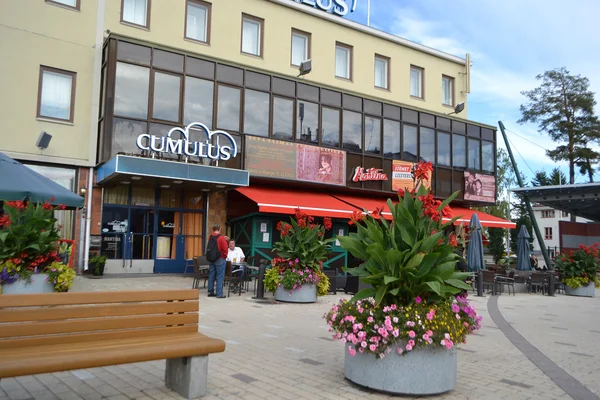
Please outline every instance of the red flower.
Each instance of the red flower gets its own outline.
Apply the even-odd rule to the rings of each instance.
[[[282,221],[281,222],[280,220],[276,226],[276,230],[281,232],[282,230],[282,223],[283,225]]]
[[[458,247],[458,242],[455,234],[453,232],[449,237],[449,242],[450,246],[454,247]]]
[[[50,203],[46,202],[42,205],[43,210],[44,209],[45,210],[51,211],[53,210],[53,206]]]
[[[442,210],[442,216],[445,218],[452,218],[452,212],[450,206],[446,205]]]
[[[307,226],[307,224],[306,219],[302,218],[297,220],[298,226],[301,228],[306,228]]]
[[[18,209],[22,209],[26,208],[26,206],[24,202],[22,201],[9,201],[5,202],[6,207],[7,206]]]
[[[54,202],[56,200],[55,197],[51,197],[50,200],[52,202]]]
[[[323,233],[319,231],[318,233],[318,237],[322,237],[323,235]]]
[[[302,219],[303,219],[307,218],[307,214],[303,212],[300,208],[297,208],[295,212],[295,219],[298,221]]]
[[[10,216],[7,213],[6,215],[0,216],[0,227],[8,228],[10,226],[11,222]]]
[[[414,178],[417,180],[428,181],[429,179],[429,173],[433,172],[433,167],[431,162],[420,162],[414,166]]]
[[[376,207],[374,211],[371,214],[371,216],[375,219],[379,219],[381,218],[381,214],[382,208]]]
[[[323,226],[324,226],[326,230],[328,230],[332,229],[332,221],[330,217],[325,217],[323,221]]]
[[[405,194],[405,190],[403,188],[399,188],[397,192],[399,197],[404,198]]]
[[[66,210],[66,205],[62,204],[61,204],[57,206],[57,209],[60,210]]]
[[[365,216],[362,212],[358,211],[354,211],[352,216],[349,222],[348,223],[349,225],[353,225],[361,221],[365,218]]]

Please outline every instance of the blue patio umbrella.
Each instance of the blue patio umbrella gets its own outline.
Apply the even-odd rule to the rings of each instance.
[[[527,230],[525,225],[521,225],[519,233],[517,237],[517,263],[516,268],[519,270],[531,270],[529,240],[530,236]]]
[[[482,227],[477,214],[474,213],[470,221],[469,226],[470,235],[467,250],[466,258],[469,271],[476,271],[485,269],[485,264],[483,254],[483,248],[482,235],[481,231]]]
[[[11,201],[27,199],[34,202],[48,202],[54,205],[64,204],[66,206],[71,208],[83,206],[84,199],[66,188],[36,172],[2,153],[0,153],[0,201]]]

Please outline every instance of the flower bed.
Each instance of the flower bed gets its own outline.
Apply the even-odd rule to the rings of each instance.
[[[600,287],[600,281],[597,275],[600,268],[600,251],[598,243],[594,243],[591,247],[581,244],[577,250],[557,255],[555,262],[556,269],[560,271],[562,282],[569,287],[573,289],[577,289],[581,287],[585,287],[591,284],[596,287]]]
[[[32,274],[48,274],[48,282],[53,285],[55,291],[60,292],[69,290],[76,274],[71,268],[60,262],[59,247],[60,234],[55,220],[52,215],[54,210],[65,210],[64,206],[54,207],[48,203],[38,204],[19,201],[4,202],[5,214],[0,219],[0,284],[4,286],[20,280],[30,283]]]

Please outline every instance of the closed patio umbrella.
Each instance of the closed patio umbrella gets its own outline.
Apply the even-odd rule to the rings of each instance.
[[[482,227],[477,214],[474,213],[470,221],[469,226],[470,234],[466,258],[469,271],[474,271],[483,270],[485,266],[483,255],[482,233],[481,231]]]
[[[519,233],[517,237],[517,263],[516,268],[519,270],[531,270],[529,241],[530,236],[525,226],[526,225],[521,225]]]
[[[33,202],[48,202],[54,205],[64,204],[66,206],[72,208],[83,206],[84,199],[71,191],[0,152],[0,201],[12,201],[28,199]]]

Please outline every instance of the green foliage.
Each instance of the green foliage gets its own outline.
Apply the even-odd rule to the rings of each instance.
[[[579,167],[582,174],[587,173],[592,182],[593,170],[592,165],[597,164],[600,159],[600,153],[587,146],[600,138],[600,122],[595,114],[594,108],[596,104],[593,92],[589,90],[589,80],[579,75],[571,75],[566,68],[559,68],[542,73],[535,78],[541,82],[540,86],[532,90],[521,92],[530,103],[520,106],[522,117],[518,123],[537,123],[539,132],[548,134],[554,142],[558,144],[555,149],[547,151],[547,156],[556,161],[569,161],[569,184],[575,184],[575,166]]]
[[[531,181],[531,186],[554,186],[563,185],[567,184],[567,178],[565,174],[561,171],[559,167],[554,167],[550,175],[544,170],[537,171]]]
[[[326,296],[329,292],[330,285],[330,281],[326,274],[322,271],[320,270],[316,272],[319,279],[319,283],[317,285],[317,296]]]
[[[270,268],[266,270],[263,281],[264,286],[267,291],[273,293],[275,292],[278,286],[279,282],[279,272],[277,268]]]
[[[302,267],[296,263],[291,267],[283,265],[284,261],[281,259],[274,259],[274,265],[266,271],[264,279],[264,285],[267,291],[274,293],[280,285],[286,290],[292,292],[307,284],[316,284],[318,296],[323,296],[328,294],[330,282],[327,276],[320,270],[316,270],[306,267]]]
[[[587,286],[590,282],[599,283],[597,274],[600,269],[600,251],[596,242],[593,246],[580,245],[580,248],[567,254],[561,254],[557,256],[555,263],[555,268],[560,271],[563,282],[570,287],[575,288],[582,286]]]
[[[489,244],[488,248],[491,255],[493,256],[495,264],[498,264],[501,259],[505,254],[505,250],[506,250],[504,241],[505,235],[506,230],[501,228],[488,228],[488,236]]]
[[[354,296],[353,301],[374,297],[377,306],[394,304],[401,305],[409,305],[419,296],[434,302],[448,298],[470,288],[464,281],[469,274],[455,272],[455,266],[459,257],[449,243],[452,239],[444,235],[444,229],[452,227],[454,220],[442,224],[440,213],[457,196],[456,192],[440,205],[432,203],[433,197],[422,184],[416,196],[406,193],[396,205],[388,199],[388,206],[392,214],[393,223],[369,215],[366,219],[356,222],[357,232],[338,238],[343,248],[347,250],[355,257],[363,261],[360,267],[343,269],[350,274],[359,277],[363,283],[370,284],[372,288],[363,289]]]
[[[70,287],[71,287],[73,282],[76,275],[75,271],[71,268],[64,264],[59,262],[54,262],[46,270],[49,276],[48,281],[52,283],[56,292],[67,292]]]

